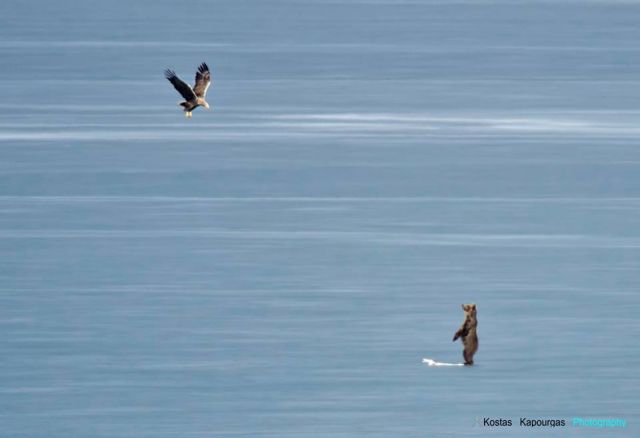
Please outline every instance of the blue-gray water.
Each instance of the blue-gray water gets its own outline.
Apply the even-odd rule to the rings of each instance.
[[[640,407],[638,372],[640,219],[640,3],[616,1],[557,2],[341,1],[95,1],[3,0],[0,11],[0,437],[339,437],[514,436],[637,436]],[[180,98],[161,73],[168,66],[191,83],[196,66],[204,60],[212,67],[214,80],[208,96],[214,111],[196,110],[186,121],[176,103]],[[461,345],[450,340],[462,320],[461,303],[477,302],[480,344],[475,367],[427,368],[421,358],[460,362]],[[546,419],[584,417],[627,419],[626,430],[528,429],[518,426],[519,417]],[[475,417],[513,418],[512,428],[474,427]]]

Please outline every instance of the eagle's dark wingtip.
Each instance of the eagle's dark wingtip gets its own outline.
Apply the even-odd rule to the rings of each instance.
[[[198,71],[201,73],[204,73],[210,70],[209,69],[209,68],[205,62],[204,62],[198,67]]]
[[[166,78],[169,79],[176,77],[176,76],[175,72],[170,69],[166,68],[164,72]]]

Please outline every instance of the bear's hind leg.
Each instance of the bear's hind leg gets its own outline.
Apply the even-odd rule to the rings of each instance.
[[[463,350],[463,355],[465,362],[464,364],[467,365],[473,365],[473,359],[472,354],[470,354],[465,350]]]

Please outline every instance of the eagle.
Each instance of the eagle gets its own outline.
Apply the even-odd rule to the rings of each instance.
[[[171,83],[177,91],[181,94],[185,101],[178,104],[183,107],[186,118],[191,118],[193,110],[201,105],[207,109],[211,108],[204,98],[211,82],[211,77],[208,65],[203,62],[198,68],[195,78],[195,84],[192,88],[185,82],[179,78],[173,70],[169,69],[165,69],[165,76]]]

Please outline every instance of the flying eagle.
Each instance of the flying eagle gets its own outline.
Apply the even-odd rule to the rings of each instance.
[[[198,68],[195,78],[195,84],[193,88],[183,81],[170,69],[165,69],[165,76],[186,101],[180,102],[179,105],[182,106],[185,113],[185,117],[192,118],[192,111],[199,106],[209,109],[209,105],[205,100],[206,93],[211,81],[211,76],[207,64],[203,62]]]

